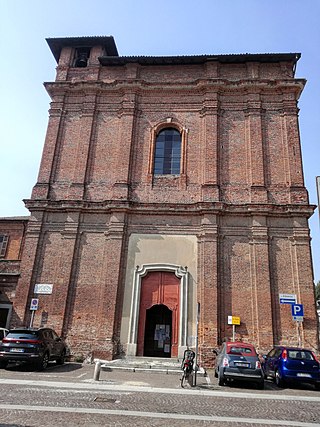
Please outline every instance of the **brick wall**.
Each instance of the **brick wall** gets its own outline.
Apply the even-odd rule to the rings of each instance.
[[[2,322],[1,326],[8,326],[10,319],[11,307],[16,295],[16,289],[21,270],[21,260],[24,244],[26,228],[28,221],[28,217],[10,217],[5,218],[0,218],[0,235],[6,235],[8,238],[5,256],[0,257],[0,310],[2,310]]]
[[[199,64],[102,66],[91,57],[93,65],[82,69],[69,68],[72,53],[69,48],[63,48],[55,82],[45,84],[52,99],[48,128],[38,180],[26,205],[33,214],[26,245],[30,250],[23,258],[23,273],[15,306],[22,322],[31,314],[25,308],[35,282],[54,283],[55,293],[40,302],[40,312],[36,314],[35,323],[41,324],[41,310],[48,313],[47,321],[66,335],[75,353],[103,355],[110,359],[123,347],[119,340],[128,252],[127,243],[130,234],[135,232],[196,235],[198,239],[198,266],[194,294],[202,307],[200,330],[201,358],[210,365],[212,358],[212,349],[233,333],[225,321],[230,314],[242,317],[236,338],[251,341],[265,351],[274,343],[297,340],[295,326],[286,307],[279,307],[278,293],[296,293],[306,308],[304,337],[309,346],[317,348],[317,329],[313,295],[313,283],[307,218],[313,213],[303,179],[297,113],[297,101],[304,84],[303,79],[294,79],[290,62],[205,63]],[[185,176],[149,177],[153,132],[162,122],[185,131]],[[195,324],[195,311],[190,308],[190,318]]]

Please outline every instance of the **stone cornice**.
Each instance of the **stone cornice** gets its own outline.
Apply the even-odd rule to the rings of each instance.
[[[86,93],[89,89],[100,92],[109,91],[129,91],[138,93],[148,91],[158,91],[165,92],[167,89],[171,94],[173,90],[180,91],[209,90],[222,91],[237,91],[242,90],[247,94],[254,90],[254,93],[267,91],[272,92],[279,90],[293,90],[300,94],[306,83],[306,79],[248,79],[230,80],[222,78],[214,78],[210,79],[197,79],[186,82],[149,82],[144,80],[136,79],[115,80],[111,82],[97,81],[88,81],[84,80],[78,81],[45,82],[44,86],[51,97],[68,92],[82,92]]]
[[[98,202],[86,201],[73,201],[63,200],[59,201],[37,200],[30,200],[24,200],[26,206],[31,212],[38,211],[54,212],[69,211],[77,211],[83,213],[93,212],[98,213],[123,212],[132,214],[177,215],[183,215],[196,214],[201,215],[206,214],[225,215],[223,214],[278,216],[286,217],[299,216],[310,217],[315,209],[316,205],[304,204],[299,205],[295,204],[270,204],[266,203],[256,204],[230,204],[222,202],[202,202],[186,204],[184,203],[138,203],[126,201],[110,200]]]

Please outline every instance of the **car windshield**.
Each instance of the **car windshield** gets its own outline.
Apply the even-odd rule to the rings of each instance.
[[[255,355],[255,353],[253,349],[249,347],[245,346],[230,346],[228,349],[227,353],[230,354],[238,354],[251,355]]]
[[[288,350],[288,356],[290,359],[307,360],[315,360],[313,355],[312,352],[305,350]]]
[[[19,339],[34,339],[38,337],[38,335],[37,331],[32,331],[19,330],[15,331],[10,331],[6,337],[6,338]]]

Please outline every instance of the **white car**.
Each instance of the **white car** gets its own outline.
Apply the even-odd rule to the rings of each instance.
[[[0,342],[8,333],[8,329],[7,329],[0,327]]]

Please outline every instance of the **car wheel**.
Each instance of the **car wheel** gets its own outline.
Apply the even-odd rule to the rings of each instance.
[[[59,365],[63,365],[65,363],[66,353],[64,349],[61,355],[61,356],[56,359],[56,364]]]
[[[8,363],[7,361],[1,361],[0,364],[0,368],[4,369],[5,368],[7,367]]]
[[[49,354],[47,353],[45,353],[42,357],[40,361],[39,360],[37,367],[38,365],[38,370],[41,371],[47,368],[49,361]]]
[[[275,375],[275,382],[278,387],[284,387],[285,383],[285,382],[281,376],[278,370],[276,370]]]
[[[218,385],[220,386],[224,386],[225,384],[225,380],[223,374],[219,368],[218,375]]]
[[[217,370],[214,370],[214,374],[215,378],[218,378],[218,375]]]
[[[320,391],[320,383],[315,383],[315,390]]]

